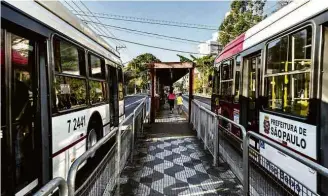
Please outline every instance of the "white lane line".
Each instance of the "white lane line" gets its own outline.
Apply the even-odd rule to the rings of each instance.
[[[142,101],[142,99],[140,99],[130,104],[126,105],[125,106],[125,107],[129,107],[129,106],[133,105]]]

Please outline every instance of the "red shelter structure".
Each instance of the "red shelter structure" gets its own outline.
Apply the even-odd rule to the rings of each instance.
[[[189,108],[191,108],[191,101],[193,97],[193,81],[194,63],[190,62],[157,62],[148,64],[150,74],[151,84],[151,122],[154,122],[156,117],[156,109],[159,107],[156,107],[159,101],[159,97],[155,95],[164,95],[163,88],[165,86],[170,86],[185,75],[189,73]],[[189,111],[189,117],[190,115],[190,109]]]

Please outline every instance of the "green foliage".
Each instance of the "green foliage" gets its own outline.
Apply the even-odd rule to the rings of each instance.
[[[237,0],[233,0],[231,4],[231,9],[228,16],[223,21],[219,28],[219,34],[218,41],[224,46],[239,35],[247,30],[262,20],[266,16],[263,16],[263,10],[266,0],[242,0],[244,1]]]
[[[192,62],[192,60],[188,58],[178,54],[176,55],[180,58],[180,62]]]
[[[136,85],[137,90],[138,89],[145,89],[147,85],[148,80],[147,75],[148,77],[148,63],[158,62],[162,62],[153,55],[149,53],[145,53],[140,55],[136,57],[128,63],[129,64],[125,67],[124,72],[126,78],[124,79],[129,83],[125,83],[130,86],[132,85],[130,84]]]
[[[204,90],[209,91],[210,87],[210,83],[208,80],[209,76],[212,75],[212,74],[214,70],[214,64],[215,56],[211,55],[201,56],[203,57],[198,57],[198,58],[192,55],[190,55],[190,59],[186,57],[179,55],[178,55],[180,59],[180,62],[194,62],[196,66],[196,68],[200,73],[200,79],[196,77],[194,79],[194,91],[198,93],[200,93]]]

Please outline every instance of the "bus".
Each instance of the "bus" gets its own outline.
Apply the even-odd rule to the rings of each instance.
[[[3,135],[1,142],[1,195],[11,195],[22,196],[35,191],[55,177],[61,177],[66,178],[71,164],[81,155],[105,135],[109,133],[124,117],[124,98],[122,64],[119,53],[98,36],[59,2],[53,1],[1,1],[1,128]]]
[[[299,0],[293,2],[265,19],[226,45],[222,52],[217,57],[214,64],[215,68],[211,101],[211,110],[243,125],[247,130],[256,132],[287,148],[296,152],[302,156],[328,167],[328,30],[328,1],[314,0]],[[319,176],[316,172],[282,153],[274,148],[259,141],[251,140],[251,145],[265,161],[261,161],[257,156],[258,163],[268,172],[289,188],[299,194],[305,189],[315,193],[328,194],[327,180]],[[229,133],[227,139],[232,145],[236,143],[236,138],[242,139],[240,130],[236,127],[227,122],[219,121],[219,128]]]

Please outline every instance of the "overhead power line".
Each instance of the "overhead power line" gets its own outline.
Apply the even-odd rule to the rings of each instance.
[[[162,47],[149,45],[140,43],[127,40],[125,40],[117,38],[104,35],[99,35],[101,36],[112,39],[125,42],[146,47],[154,48],[168,51],[176,52],[185,53],[192,54],[207,55],[205,54],[199,53],[187,51],[177,50],[173,49],[165,48]]]
[[[158,36],[153,35],[149,35],[141,33],[125,30],[121,29],[113,28],[110,30],[116,30],[128,33],[142,36],[155,38],[158,39],[167,40],[173,42],[187,44],[196,45],[194,44],[198,45],[195,43],[193,43],[185,41],[172,39]]]
[[[162,37],[173,39],[185,41],[196,43],[203,43],[205,42],[195,40],[187,39],[178,37],[170,36],[165,35],[161,34],[154,33],[143,31],[138,30],[134,29],[127,28],[111,25],[102,23],[98,23],[91,21],[86,20],[82,20],[82,21],[87,23],[91,23],[102,26],[115,28],[118,29],[126,30],[128,31],[141,33],[149,35],[153,35],[157,36]]]
[[[121,18],[117,18],[110,16],[106,16],[106,14],[96,16],[99,18],[109,19],[116,20],[127,21],[132,22],[143,23],[152,24],[168,26],[180,27],[187,28],[197,29],[204,30],[209,30],[213,31],[214,29],[216,32],[217,28],[211,27],[194,26],[182,24],[168,23],[164,23],[153,21],[139,20],[133,19]],[[96,17],[91,15],[79,12],[76,12],[75,10],[75,14],[79,16],[83,16]],[[72,11],[74,12],[73,9]],[[94,14],[96,14],[95,12]]]
[[[174,24],[190,26],[195,26],[209,28],[217,28],[217,26],[207,25],[202,24],[188,23],[173,21],[163,20],[159,20],[155,19],[145,18],[130,16],[119,15],[104,13],[94,13],[92,14],[97,15],[108,16],[116,18],[129,19],[141,21],[155,22],[158,23]]]
[[[83,6],[89,13],[93,15],[91,11],[83,2],[84,1],[80,1],[80,2]],[[112,35],[112,36],[116,37],[114,34],[107,30],[109,29],[105,28],[104,28],[107,33],[108,31],[108,34]],[[102,22],[98,19],[99,18],[95,16],[95,18],[97,21],[98,22]],[[121,44],[123,47],[127,47],[123,44],[125,43],[121,43]],[[92,21],[92,20],[90,17],[91,21]],[[121,47],[121,46],[117,46],[120,47]],[[80,10],[82,10],[81,8]],[[106,33],[105,34],[107,35]]]
[[[91,23],[90,28],[91,26],[93,30],[98,34],[99,34],[99,32],[106,34],[107,33],[102,31],[104,30],[98,28],[97,26],[93,26]],[[73,6],[65,0],[63,1],[72,9],[76,12],[78,12],[74,7],[74,6]],[[79,9],[81,10],[81,8],[73,1],[72,1],[74,5]],[[117,42],[116,40],[116,44],[121,45]],[[81,17],[81,19],[84,19],[84,17]]]

